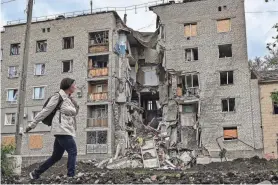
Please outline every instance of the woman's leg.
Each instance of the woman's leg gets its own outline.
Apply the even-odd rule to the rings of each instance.
[[[54,147],[53,152],[51,157],[46,160],[40,167],[39,165],[39,168],[34,171],[32,175],[35,177],[33,178],[40,178],[38,177],[53,165],[61,159],[63,155],[65,150],[59,143],[56,137],[55,136]]]
[[[75,169],[77,153],[77,149],[75,141],[72,136],[64,135],[66,136],[60,136],[58,139],[60,145],[67,151],[68,155],[68,161],[67,165],[68,169],[68,174],[66,174],[70,177],[73,177],[75,174]]]

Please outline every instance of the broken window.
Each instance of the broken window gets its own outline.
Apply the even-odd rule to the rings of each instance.
[[[42,32],[45,33],[45,28],[42,28]]]
[[[231,19],[224,19],[222,20],[217,20],[217,29],[218,33],[227,32],[231,31]]]
[[[15,125],[16,119],[16,113],[9,113],[5,114],[5,125]]]
[[[95,32],[89,33],[89,51],[90,53],[107,52],[109,51],[109,31],[101,31],[99,32]]]
[[[222,11],[222,7],[220,5],[218,8],[218,11]]]
[[[224,141],[225,140],[233,140],[238,139],[238,134],[237,127],[225,127],[227,128],[223,128]]]
[[[34,87],[33,90],[33,99],[38,100],[44,99],[45,89],[45,87]]]
[[[18,90],[16,89],[9,89],[7,93],[7,101],[12,102],[16,102],[17,100]]]
[[[89,58],[89,69],[100,68],[106,68],[108,64],[109,56],[110,55],[100,55],[98,56],[94,56]]]
[[[186,75],[186,87],[188,88],[192,88],[199,87],[198,76],[198,74],[188,74],[190,75]]]
[[[74,48],[74,37],[73,36],[71,37],[64,37],[63,40],[63,49],[70,49]]]
[[[226,85],[233,84],[233,71],[223,71],[225,72],[220,72],[220,81],[221,85]]]
[[[107,144],[107,131],[90,131],[88,132],[87,133],[87,144]]]
[[[45,40],[40,40],[42,41],[37,41],[36,51],[39,52],[46,52],[47,50],[47,41]]]
[[[68,60],[66,61],[62,61],[62,72],[65,73],[72,72],[73,61],[72,60]]]
[[[188,23],[190,24],[186,24],[184,25],[185,37],[188,37],[197,36],[197,23]]]
[[[221,45],[217,46],[219,47],[219,58],[233,57],[232,56],[232,46],[231,44],[227,44],[225,45]]]
[[[47,32],[50,32],[50,28],[47,28]]]
[[[188,48],[190,49],[186,49],[185,52],[185,57],[186,61],[194,61],[198,60],[198,48]]]
[[[10,66],[8,70],[8,77],[11,78],[15,78],[19,76],[18,71],[18,66]]]
[[[35,64],[35,65],[34,75],[41,76],[39,75],[44,75],[45,73],[45,64]]]
[[[235,111],[235,98],[229,98],[225,99],[222,99],[222,112],[231,112]]]
[[[18,43],[16,44],[11,44],[10,55],[19,55],[20,44]]]

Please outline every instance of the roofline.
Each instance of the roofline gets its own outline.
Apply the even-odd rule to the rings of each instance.
[[[171,5],[176,4],[180,4],[189,3],[193,3],[199,1],[205,1],[203,0],[192,0],[194,1],[190,0],[183,0],[182,2],[178,2],[176,3],[175,0],[168,0],[169,2],[168,3],[164,3],[155,5],[149,7],[149,11],[150,9],[152,11],[154,8],[159,7]]]
[[[122,24],[123,22],[122,20],[116,11],[101,11],[103,12],[98,12],[86,14],[77,15],[73,17],[66,17],[61,19],[68,19],[75,18],[76,18],[84,16],[87,16],[100,14],[113,13],[113,14],[116,18],[121,20]],[[51,18],[53,19],[49,19],[40,21],[33,21],[32,24],[47,22],[53,21],[60,20],[60,19],[55,18]],[[25,23],[17,23],[19,24],[14,24],[2,26],[5,28],[18,26],[25,25],[27,24]],[[62,13],[61,15],[63,15]]]
[[[261,84],[266,83],[276,83],[277,82],[278,84],[278,79],[273,79],[275,80],[259,80],[260,85]]]

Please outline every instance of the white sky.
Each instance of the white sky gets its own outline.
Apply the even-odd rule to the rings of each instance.
[[[270,0],[270,3],[265,3],[265,0],[245,0],[245,6],[246,12],[265,12],[263,13],[246,13],[248,48],[248,52],[249,58],[253,58],[256,56],[262,56],[268,53],[266,45],[276,33],[274,29],[272,29],[273,25],[278,22],[278,1]],[[33,17],[37,17],[42,16],[62,13],[67,12],[77,11],[90,9],[90,0],[34,0],[35,2],[33,13]],[[155,26],[156,18],[155,14],[144,9],[138,9],[136,13],[132,10],[127,12],[127,25],[135,30],[146,31],[155,31]],[[1,27],[6,24],[6,21],[10,20],[25,19],[27,15],[23,12],[26,8],[27,0],[16,0],[9,3],[2,4],[1,9],[1,17],[0,21]],[[122,7],[145,3],[156,0],[93,0],[94,8],[111,7]],[[117,12],[123,18],[124,12]],[[8,0],[1,0],[1,2],[10,1]],[[277,11],[275,12],[267,12],[269,11]]]

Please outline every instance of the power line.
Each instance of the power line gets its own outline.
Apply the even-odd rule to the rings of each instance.
[[[9,3],[17,0],[11,0],[7,1],[1,2],[1,4]]]

